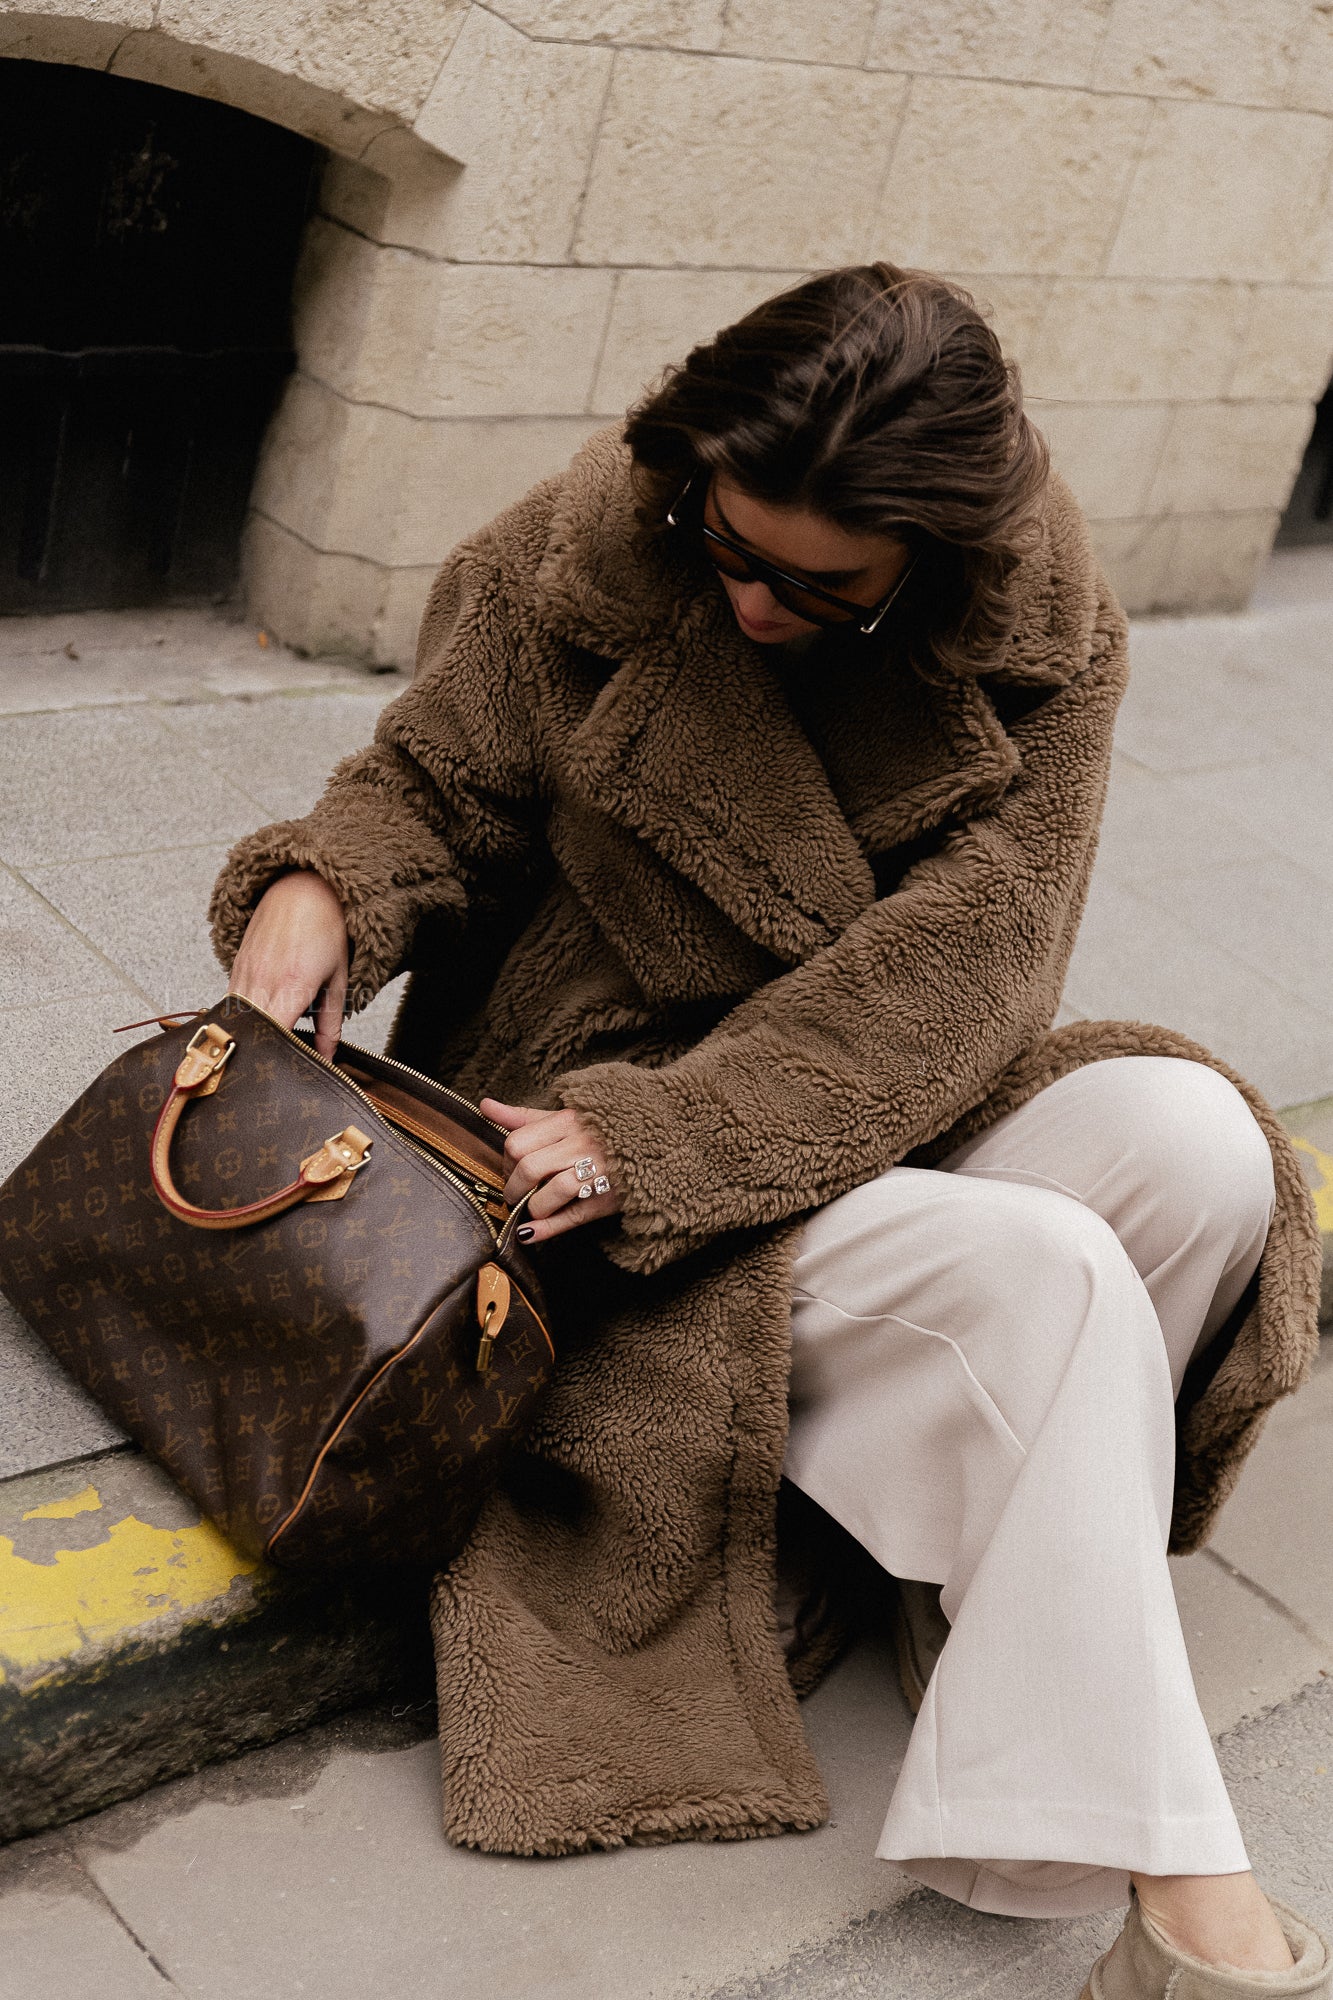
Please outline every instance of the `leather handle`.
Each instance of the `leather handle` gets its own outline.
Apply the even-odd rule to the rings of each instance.
[[[346,1192],[356,1171],[368,1161],[372,1140],[353,1125],[331,1136],[317,1152],[301,1162],[298,1178],[270,1196],[229,1209],[206,1209],[189,1202],[175,1185],[170,1166],[170,1145],[187,1105],[197,1097],[214,1093],[221,1081],[222,1070],[236,1044],[216,1024],[208,1023],[194,1035],[175,1073],[173,1085],[154,1128],[150,1154],[150,1175],[155,1194],[172,1215],[196,1228],[230,1231],[262,1222],[304,1201],[338,1199]]]

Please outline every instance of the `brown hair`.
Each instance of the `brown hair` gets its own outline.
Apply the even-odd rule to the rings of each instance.
[[[771,298],[693,352],[629,413],[625,435],[632,452],[643,528],[654,535],[691,475],[716,471],[767,504],[803,506],[857,532],[883,532],[904,541],[918,561],[891,622],[920,672],[977,674],[993,665],[1014,621],[1008,579],[1037,532],[1049,465],[1045,445],[1023,412],[1019,375],[966,291],[936,276],[882,262],[827,272]]]

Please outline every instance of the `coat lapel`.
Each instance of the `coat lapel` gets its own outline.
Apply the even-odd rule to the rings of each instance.
[[[637,541],[626,451],[615,429],[591,439],[560,483],[538,585],[542,622],[572,645],[617,663],[562,746],[560,779],[578,801],[627,827],[698,888],[750,937],[787,964],[796,964],[837,937],[875,898],[870,857],[911,839],[960,809],[983,805],[1003,792],[1020,763],[986,694],[973,682],[931,686],[856,648],[821,650],[789,687],[738,628],[710,567],[684,547]]]

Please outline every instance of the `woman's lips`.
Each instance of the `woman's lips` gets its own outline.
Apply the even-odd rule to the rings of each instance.
[[[768,636],[786,631],[785,623],[778,621],[763,621],[751,619],[740,608],[736,607],[737,618],[745,631],[754,636]]]

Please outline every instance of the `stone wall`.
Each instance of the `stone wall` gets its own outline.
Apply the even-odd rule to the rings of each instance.
[[[797,274],[877,255],[955,275],[989,305],[1059,464],[1080,494],[1117,587],[1136,611],[1242,605],[1291,485],[1333,351],[1333,14],[1325,0],[490,0],[86,0],[74,11],[0,9],[0,54],[87,63],[231,101],[315,136],[332,155],[297,277],[298,368],[264,449],[246,555],[252,609],[286,639],[391,660],[407,659],[429,576],[450,544],[567,457],[589,431],[618,414],[664,363]]]

